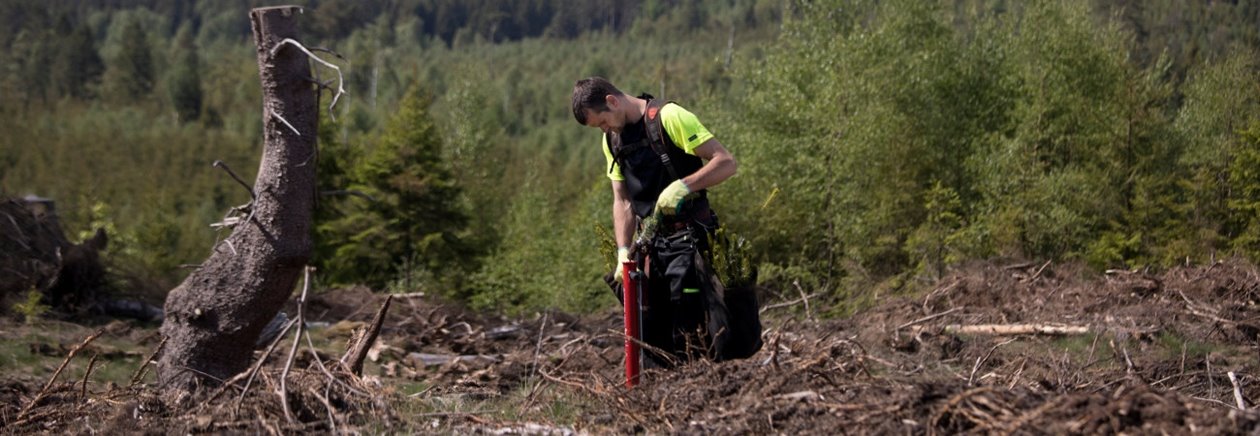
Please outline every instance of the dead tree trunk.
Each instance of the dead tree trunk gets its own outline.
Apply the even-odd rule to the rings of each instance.
[[[317,121],[317,92],[310,79],[310,65],[307,56],[295,44],[281,44],[287,37],[296,39],[298,6],[257,8],[250,12],[263,92],[264,150],[255,185],[249,221],[242,220],[225,240],[217,245],[208,259],[168,296],[165,307],[166,317],[161,330],[169,340],[158,366],[159,382],[177,392],[188,392],[205,383],[214,384],[247,368],[257,336],[287,300],[311,254],[312,213],[316,194],[315,154]]]

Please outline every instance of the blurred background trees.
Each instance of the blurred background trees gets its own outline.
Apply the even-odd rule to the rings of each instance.
[[[327,196],[319,200],[316,257],[324,284],[365,283],[382,290],[426,290],[490,309],[523,310],[545,307],[584,310],[615,304],[599,279],[607,268],[597,227],[609,227],[609,192],[597,132],[574,124],[567,99],[574,79],[605,75],[630,93],[651,92],[689,107],[741,160],[741,174],[714,190],[715,205],[728,229],[745,238],[771,292],[799,283],[856,306],[884,293],[912,290],[963,261],[996,257],[1085,261],[1097,268],[1158,267],[1235,255],[1260,258],[1260,84],[1256,51],[1260,44],[1260,6],[1253,2],[912,0],[516,1],[399,0],[380,2],[310,0],[305,44],[337,50],[349,93],[321,122],[319,164],[321,191],[358,191],[373,197]],[[259,1],[150,0],[45,2],[16,0],[0,3],[0,132],[0,194],[36,194],[57,199],[67,227],[83,230],[107,220],[124,243],[110,249],[122,291],[167,290],[186,273],[179,265],[201,260],[217,236],[208,225],[249,196],[209,165],[220,159],[251,180],[261,137],[257,75],[245,12]]]

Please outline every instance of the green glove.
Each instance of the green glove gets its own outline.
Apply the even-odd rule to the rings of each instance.
[[[613,273],[614,279],[617,283],[621,283],[623,280],[623,264],[629,261],[629,247],[619,247],[617,250],[617,262],[614,268]]]
[[[656,208],[658,212],[664,215],[674,215],[679,213],[686,196],[692,192],[680,178],[667,186],[658,197]]]

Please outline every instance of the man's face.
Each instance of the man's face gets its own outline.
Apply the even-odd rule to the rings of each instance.
[[[623,120],[618,117],[616,112],[611,110],[599,112],[587,109],[586,114],[586,125],[592,127],[598,128],[605,133],[619,133],[624,124]]]
[[[625,127],[625,118],[619,109],[621,102],[611,95],[607,97],[608,111],[596,111],[589,109],[586,110],[586,125],[592,127],[598,128],[605,133],[620,133],[621,129]]]

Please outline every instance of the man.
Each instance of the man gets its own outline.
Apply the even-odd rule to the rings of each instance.
[[[688,359],[701,355],[721,359],[726,358],[723,348],[730,337],[720,285],[708,264],[708,241],[718,226],[716,217],[709,208],[706,189],[725,181],[737,172],[737,164],[733,156],[690,112],[676,104],[655,100],[649,95],[629,97],[604,78],[592,77],[576,81],[572,97],[572,109],[578,123],[599,129],[604,133],[602,146],[606,159],[607,177],[612,180],[614,233],[618,249],[618,267],[633,256],[646,274],[642,318],[644,342],[669,354],[646,353],[658,365],[667,365],[678,359]],[[657,220],[656,232],[648,247],[638,247],[630,253],[636,227],[647,220]],[[621,281],[620,271],[613,271],[614,280]]]

